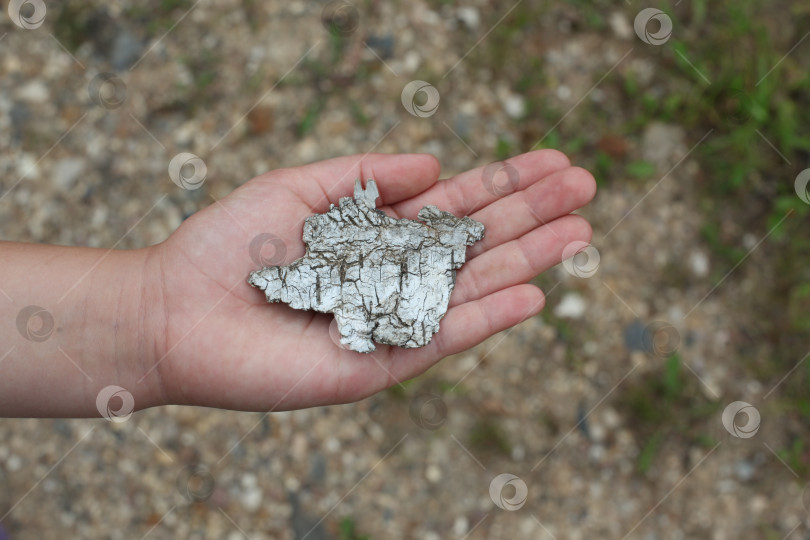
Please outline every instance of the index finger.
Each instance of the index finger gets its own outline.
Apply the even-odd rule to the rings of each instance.
[[[511,193],[524,189],[555,172],[570,167],[570,161],[563,153],[548,148],[519,155],[502,162],[498,162],[464,172],[446,180],[440,181],[428,189],[392,206],[398,216],[415,216],[424,205],[434,205],[459,217],[468,215]]]
[[[378,206],[388,206],[412,197],[434,185],[438,179],[439,167],[437,159],[429,154],[374,154],[344,156],[289,169],[279,169],[271,173],[296,192],[309,206],[313,211],[319,212],[328,208],[330,203],[338,204],[339,198],[353,195],[355,179],[360,178],[364,185],[368,179],[374,179],[380,194]]]

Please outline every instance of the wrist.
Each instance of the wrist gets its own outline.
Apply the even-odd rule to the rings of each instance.
[[[135,408],[140,409],[168,403],[160,373],[154,367],[158,361],[164,304],[161,289],[154,286],[162,281],[153,268],[159,268],[155,256],[156,248],[124,251],[0,242],[0,253],[4,262],[1,273],[4,292],[11,301],[4,305],[3,316],[17,323],[0,327],[0,335],[4,344],[0,375],[0,416],[98,417],[98,395],[107,386],[119,386],[132,395]]]
[[[136,400],[135,408],[140,409],[172,403],[164,375],[167,367],[163,361],[168,352],[166,344],[167,313],[162,244],[129,252],[133,258],[131,264],[133,284],[138,284],[129,291],[121,291],[125,295],[130,295],[131,304],[124,308],[129,320],[129,330],[123,333],[123,347],[134,353],[129,359],[129,365],[135,375],[135,387],[131,391],[140,395],[141,403]]]
[[[80,308],[83,317],[77,328],[79,349],[90,364],[95,384],[90,385],[95,393],[87,398],[95,400],[99,391],[109,385],[120,386],[133,396],[135,411],[169,403],[160,370],[156,368],[161,352],[161,330],[164,326],[164,306],[160,275],[159,253],[156,246],[141,249],[112,251],[98,262],[98,267],[87,276],[84,294],[78,293],[74,309]],[[64,303],[71,302],[69,296]]]

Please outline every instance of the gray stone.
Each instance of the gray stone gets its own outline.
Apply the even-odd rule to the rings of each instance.
[[[130,68],[138,59],[141,55],[143,45],[140,40],[127,30],[123,30],[115,36],[110,56],[110,60],[115,70],[122,71]]]
[[[56,162],[53,172],[52,180],[55,186],[62,190],[67,190],[71,188],[84,170],[86,165],[83,159],[70,157],[61,159]]]
[[[369,36],[366,40],[366,45],[372,49],[381,59],[386,60],[394,57],[395,39],[393,35],[388,34],[383,36]]]
[[[646,327],[640,320],[636,319],[625,327],[624,334],[624,342],[626,347],[631,351],[646,351],[647,347],[645,343],[646,337]]]

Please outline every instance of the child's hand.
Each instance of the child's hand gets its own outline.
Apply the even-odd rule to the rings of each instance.
[[[444,357],[468,349],[488,337],[539,313],[545,301],[540,289],[525,282],[560,262],[563,250],[571,241],[590,241],[591,229],[583,218],[568,214],[589,202],[595,193],[595,182],[588,172],[571,166],[564,154],[546,149],[510,159],[510,181],[504,173],[491,177],[500,166],[476,169],[438,183],[439,165],[430,155],[375,155],[343,157],[296,168],[276,170],[251,180],[230,195],[188,219],[166,242],[152,248],[144,287],[163,296],[150,318],[157,340],[153,367],[141,379],[163,388],[168,402],[257,411],[281,410],[355,401],[419,374]],[[379,208],[391,216],[413,218],[424,205],[432,204],[459,217],[469,215],[486,226],[485,238],[468,249],[468,261],[459,271],[447,314],[429,345],[415,350],[380,345],[369,355],[339,348],[334,327],[330,338],[331,314],[295,310],[284,304],[268,304],[263,293],[247,285],[248,274],[262,266],[258,249],[265,239],[265,257],[271,265],[285,265],[304,255],[302,231],[304,218],[327,209],[341,197],[352,196],[355,178],[374,178],[380,191]]]

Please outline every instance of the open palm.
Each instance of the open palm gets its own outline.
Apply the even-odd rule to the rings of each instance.
[[[564,154],[544,149],[509,159],[509,183],[481,167],[438,182],[439,168],[436,158],[425,154],[347,156],[300,167],[275,170],[251,180],[220,201],[189,218],[168,240],[155,249],[159,266],[153,281],[163,292],[163,313],[154,315],[161,320],[155,367],[171,402],[244,410],[281,410],[358,400],[425,371],[440,359],[476,345],[488,337],[538,313],[545,303],[541,290],[525,282],[560,262],[564,247],[574,241],[590,241],[591,229],[583,218],[569,214],[592,199],[596,186],[589,172],[571,166]],[[368,355],[341,348],[331,315],[295,310],[284,304],[267,304],[263,293],[247,285],[247,274],[257,269],[258,247],[267,240],[262,256],[283,266],[305,254],[301,235],[305,217],[325,211],[341,197],[352,196],[355,178],[375,179],[380,193],[378,207],[391,217],[415,219],[422,206],[432,204],[459,217],[467,215],[486,225],[485,239],[467,249],[467,262],[458,272],[448,311],[430,344],[417,350],[380,345]]]

